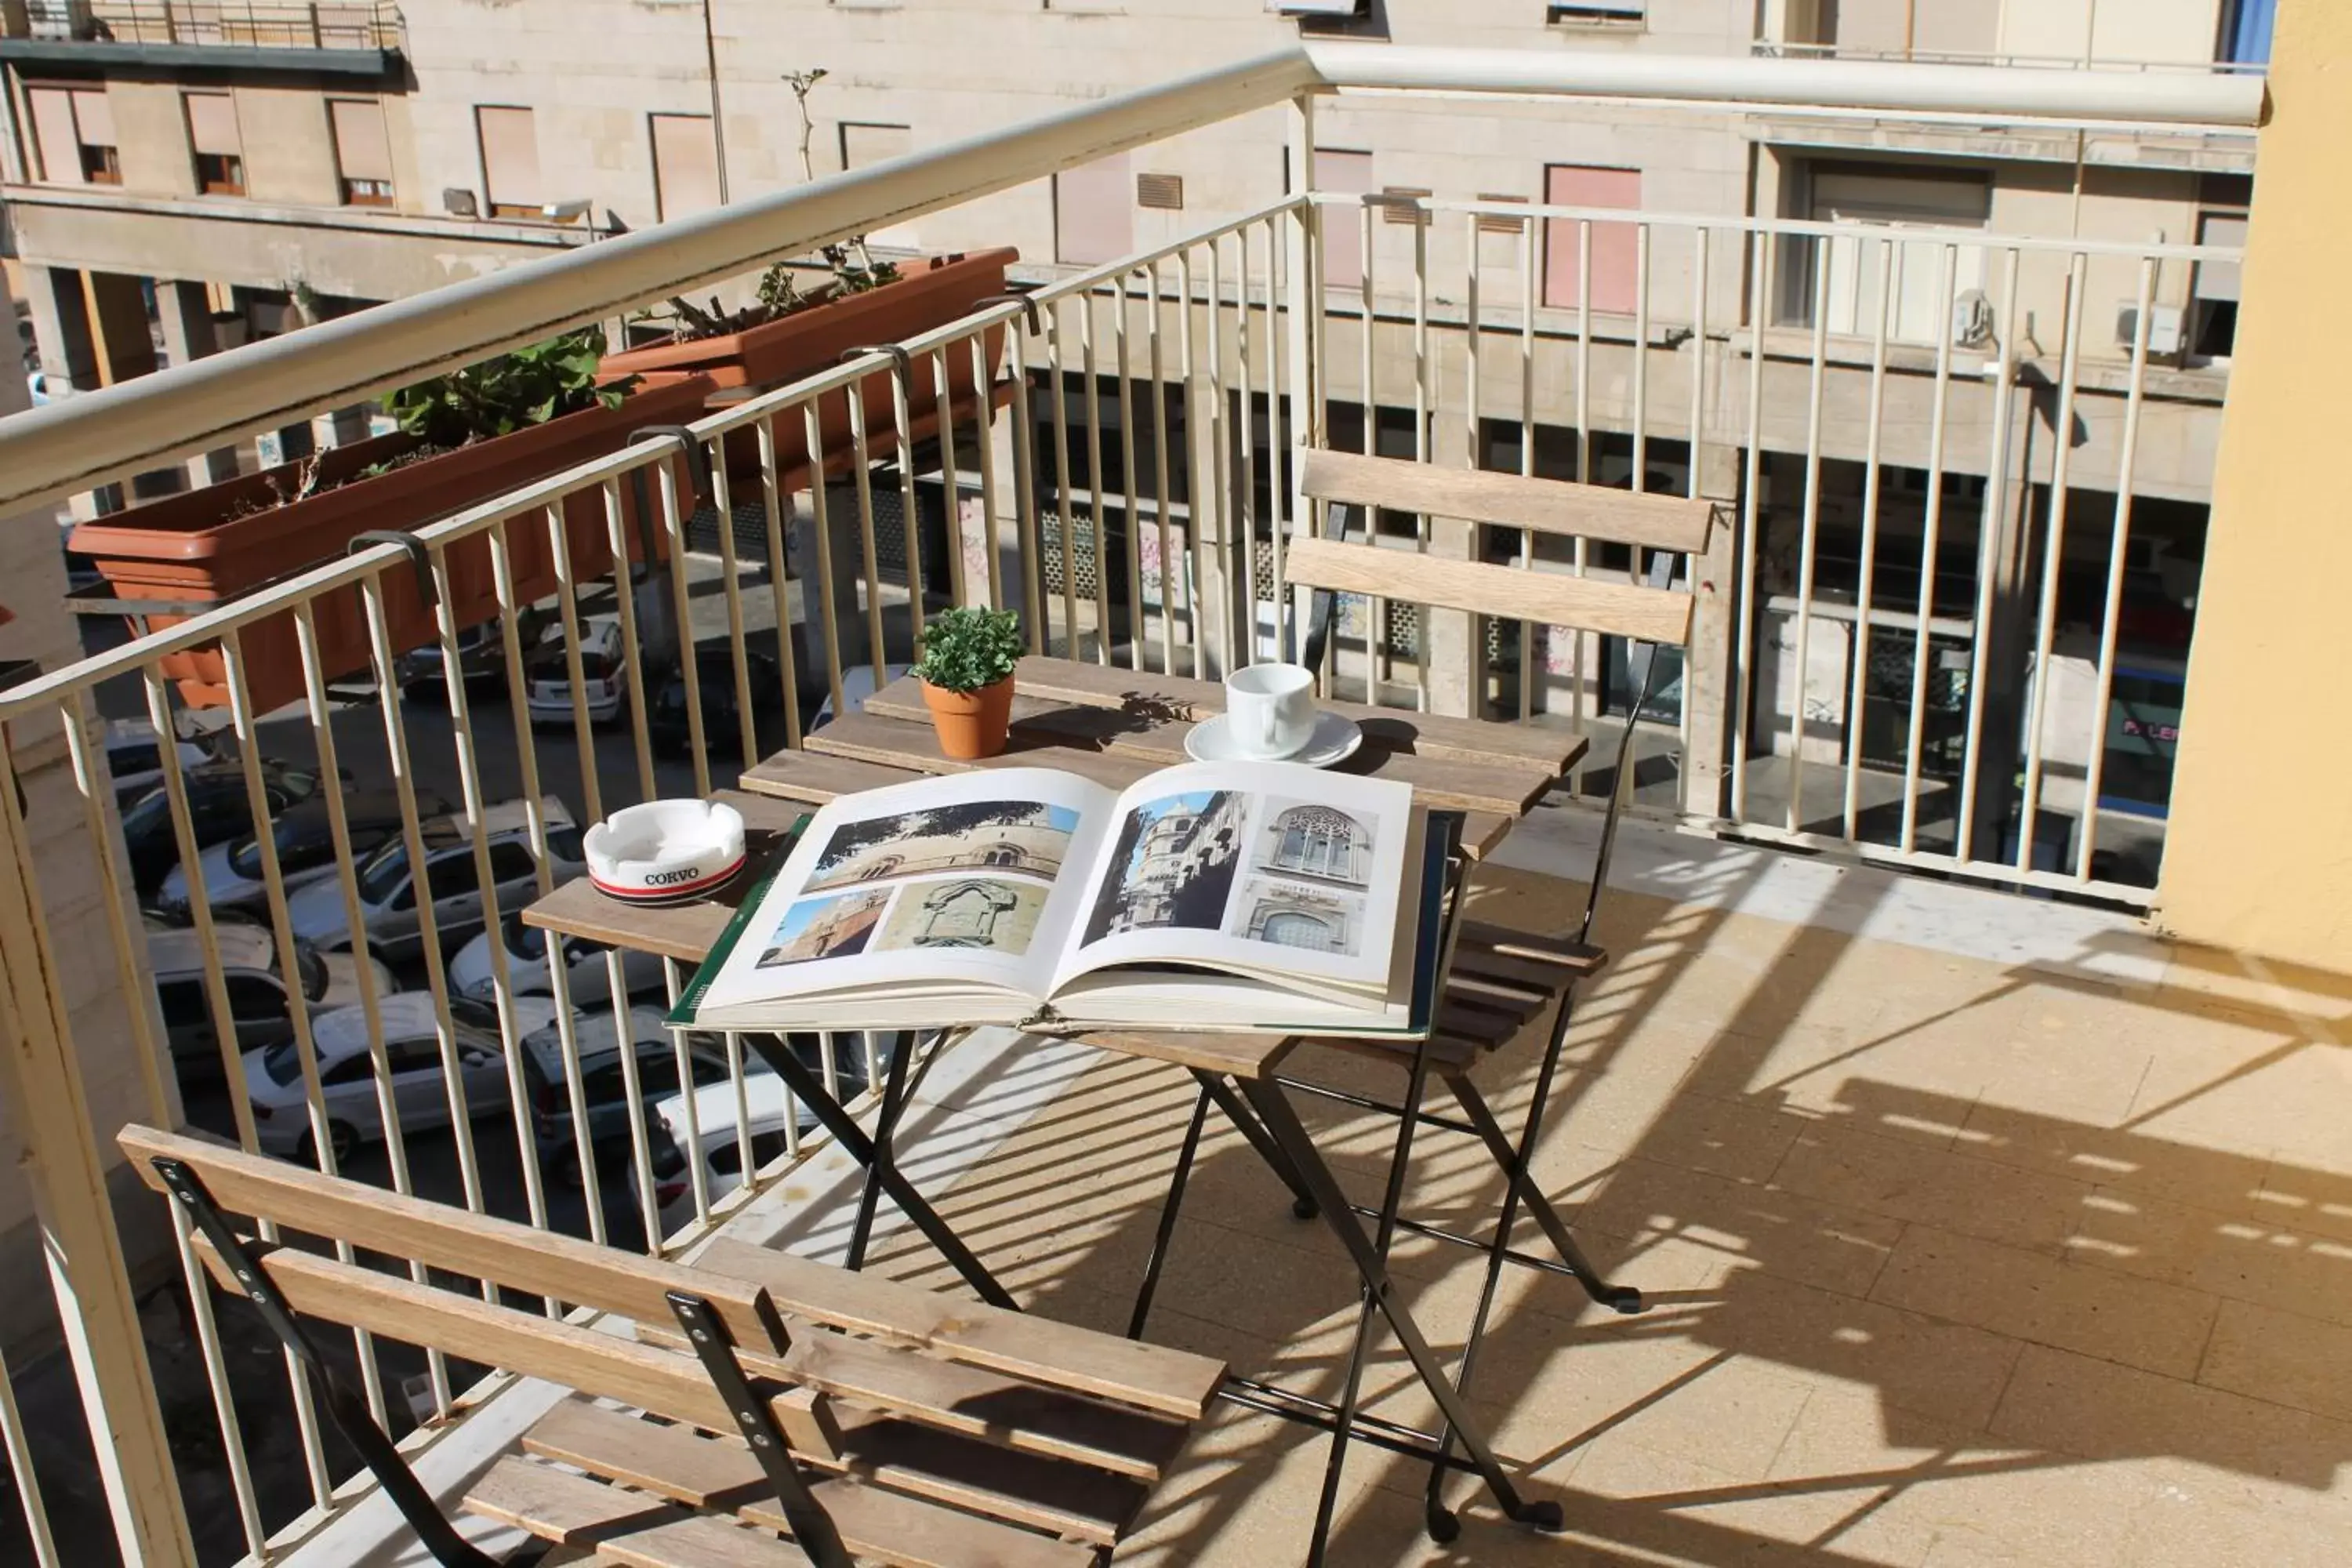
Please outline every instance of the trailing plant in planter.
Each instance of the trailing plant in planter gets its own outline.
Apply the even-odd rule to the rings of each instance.
[[[387,405],[403,430],[437,447],[451,448],[494,438],[593,406],[618,408],[635,380],[597,384],[597,373],[607,345],[602,330],[589,327],[402,389],[392,395]]]
[[[914,667],[946,755],[967,760],[996,755],[1005,748],[1016,663],[1026,650],[1017,612],[960,606],[944,612],[931,621],[922,634],[919,656]]]

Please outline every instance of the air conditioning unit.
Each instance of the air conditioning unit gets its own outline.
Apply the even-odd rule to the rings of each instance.
[[[1269,13],[1293,17],[1345,18],[1361,17],[1369,14],[1369,0],[1266,0],[1265,8]]]
[[[2147,330],[2147,353],[2154,358],[2178,356],[2184,348],[2184,312],[2178,307],[2161,305],[2151,307]],[[2140,327],[2137,302],[2118,305],[2116,331],[2116,344],[2128,352],[2134,349],[2138,341]]]
[[[1990,343],[1994,336],[1993,315],[1990,300],[1981,289],[1970,289],[1959,292],[1953,300],[1951,332],[1953,346],[1964,349],[1980,349]]]
[[[442,197],[445,211],[454,216],[470,218],[478,216],[479,209],[476,195],[470,188],[452,187],[443,189]]]

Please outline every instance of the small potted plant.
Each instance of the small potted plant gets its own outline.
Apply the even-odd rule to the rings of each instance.
[[[942,612],[923,632],[919,657],[914,667],[944,753],[952,759],[973,760],[1000,754],[1006,745],[1014,686],[1014,667],[1025,649],[1017,612],[961,606]]]

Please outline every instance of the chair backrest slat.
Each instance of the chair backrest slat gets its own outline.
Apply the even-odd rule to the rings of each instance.
[[[466,1276],[649,1322],[674,1321],[666,1292],[682,1289],[711,1302],[739,1345],[773,1345],[780,1320],[766,1289],[709,1272],[634,1255],[580,1239],[365,1185],[206,1140],[133,1126],[123,1129],[119,1141],[143,1180],[164,1191],[152,1163],[158,1156],[180,1160],[194,1171],[220,1208]]]
[[[295,1313],[433,1348],[486,1365],[501,1367],[714,1430],[732,1430],[733,1420],[699,1363],[691,1357],[482,1300],[478,1296],[416,1283],[412,1279],[285,1247],[269,1250],[261,1261],[269,1282]],[[242,1295],[244,1289],[211,1243],[200,1237],[194,1241],[198,1255],[224,1289]]]
[[[1705,553],[1718,502],[1618,490],[1613,488],[1316,448],[1300,449],[1302,491],[1311,499],[1690,553]]]
[[[1693,600],[1688,595],[1602,580],[1316,538],[1298,538],[1289,542],[1284,572],[1289,584],[1458,609],[1483,615],[1683,647],[1688,641]]]

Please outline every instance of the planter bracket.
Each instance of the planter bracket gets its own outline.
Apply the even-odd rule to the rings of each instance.
[[[413,534],[393,530],[371,530],[352,535],[346,548],[347,556],[356,554],[373,545],[393,545],[408,555],[416,574],[421,600],[427,605],[436,605],[438,601],[428,547]]]
[[[846,363],[864,355],[879,354],[889,356],[893,361],[903,385],[911,392],[913,385],[913,364],[911,353],[902,346],[896,344],[880,344],[853,348],[843,352],[835,363]]]
[[[677,441],[688,463],[696,496],[710,496],[715,506],[717,493],[709,454],[693,429],[682,425],[642,426],[631,433],[627,444],[632,447],[665,440]],[[629,470],[632,492],[636,502],[639,534],[646,572],[651,573],[656,557],[656,525],[651,490],[646,469],[642,467]],[[681,516],[679,525],[683,542],[688,520]],[[719,526],[730,526],[728,521],[720,518]]]
[[[1011,292],[985,298],[974,302],[974,310],[992,305],[1004,303],[1017,304],[1022,308],[1030,335],[1036,338],[1045,335],[1038,308],[1033,294]]]

